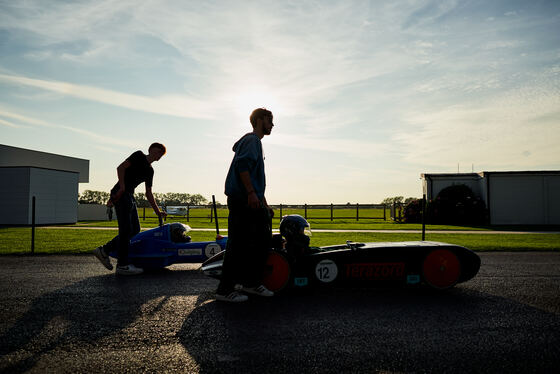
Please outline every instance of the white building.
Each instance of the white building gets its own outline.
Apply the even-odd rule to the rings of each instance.
[[[560,171],[510,171],[504,172],[460,173],[442,174],[421,174],[423,181],[423,190],[427,201],[435,199],[441,190],[452,185],[464,184],[471,188],[474,194],[480,197],[485,203],[489,213],[490,224],[495,225],[525,224],[546,225],[560,225]]]
[[[7,225],[28,225],[32,223],[32,200],[34,196],[36,200],[35,210],[36,214],[35,224],[43,224],[75,223],[77,219],[78,207],[78,184],[89,182],[89,160],[80,159],[71,157],[19,148],[0,144],[0,224]]]

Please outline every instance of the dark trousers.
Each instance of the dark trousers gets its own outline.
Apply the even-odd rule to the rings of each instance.
[[[271,232],[270,217],[266,208],[252,209],[247,205],[247,201],[236,200],[228,197],[228,207],[229,211],[228,222],[228,239],[222,269],[222,277],[217,290],[218,294],[227,294],[234,290],[235,284],[240,284],[246,287],[255,287],[262,284],[264,268],[271,244]]]
[[[128,265],[128,256],[130,239],[135,235],[140,232],[140,225],[137,210],[136,201],[131,193],[125,192],[121,197],[114,205],[118,222],[118,235],[106,244],[105,244],[103,248],[106,253],[117,252],[118,261],[117,262],[117,266],[124,266]]]

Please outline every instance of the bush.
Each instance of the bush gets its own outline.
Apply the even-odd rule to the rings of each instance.
[[[415,199],[408,202],[404,209],[404,222],[409,223],[422,223],[422,199]]]
[[[462,184],[460,185],[454,185],[444,188],[438,195],[436,199],[430,202],[427,208],[431,223],[444,224],[485,224],[486,210],[484,202],[480,198],[476,196],[468,186]]]

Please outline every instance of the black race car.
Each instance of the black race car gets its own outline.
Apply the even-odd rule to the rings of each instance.
[[[478,273],[480,266],[480,259],[478,255],[465,247],[446,243],[423,241],[401,242],[377,242],[365,243],[349,242],[345,244],[321,247],[309,247],[309,237],[304,234],[309,228],[308,222],[300,215],[289,215],[282,218],[280,226],[280,234],[273,236],[273,245],[268,258],[263,283],[269,289],[276,292],[291,287],[352,286],[378,286],[382,284],[397,284],[408,286],[424,284],[437,289],[447,289],[458,283],[468,281]],[[203,263],[202,270],[206,275],[219,279],[221,275],[221,268],[225,251],[223,251]]]

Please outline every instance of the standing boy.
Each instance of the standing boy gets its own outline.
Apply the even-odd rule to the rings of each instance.
[[[265,196],[266,183],[265,179],[264,160],[261,139],[266,135],[270,135],[273,126],[273,114],[265,108],[258,108],[251,113],[250,120],[253,131],[245,135],[233,145],[234,156],[225,183],[225,192],[229,211],[228,222],[228,240],[222,270],[222,278],[216,292],[216,299],[221,301],[236,302],[246,301],[248,297],[237,290],[241,290],[247,293],[270,297],[274,294],[262,284],[262,278],[271,238],[271,231],[270,220],[273,214],[272,209],[268,206]]]

